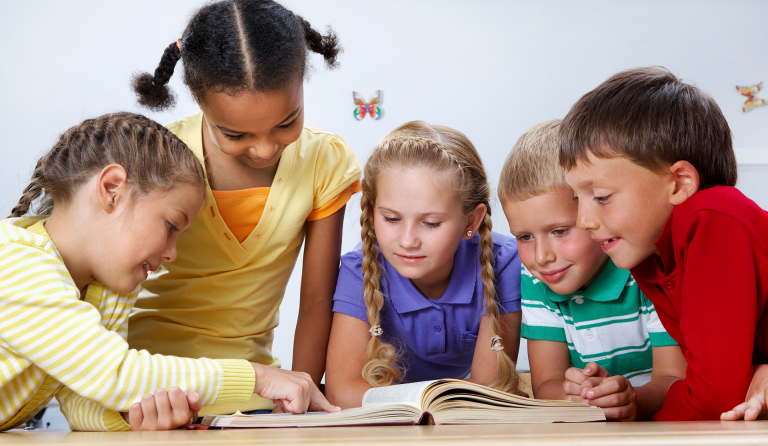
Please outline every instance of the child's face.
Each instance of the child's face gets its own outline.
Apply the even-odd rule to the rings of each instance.
[[[612,259],[617,266],[624,269],[631,269],[656,252],[655,244],[673,207],[669,197],[674,193],[675,183],[671,176],[657,173],[634,163],[620,156],[610,158],[596,157],[590,153],[587,162],[579,161],[574,168],[566,174],[567,182],[573,189],[578,201],[578,226],[590,232],[592,237]]]
[[[447,175],[425,168],[391,169],[380,172],[377,185],[377,195],[374,210],[374,227],[380,250],[388,262],[404,277],[410,279],[420,290],[445,283],[450,278],[454,256],[468,223],[468,217],[463,215],[462,208],[451,191],[452,187]]]
[[[120,206],[120,212],[111,222],[104,225],[106,242],[102,247],[101,261],[93,266],[93,276],[108,287],[118,292],[127,293],[132,291],[147,278],[149,270],[156,271],[162,263],[175,261],[176,255],[176,243],[181,232],[189,227],[202,205],[202,195],[200,187],[182,183],[166,193],[155,192],[145,197],[129,198],[136,202]]]
[[[556,192],[539,195],[523,201],[506,201],[502,205],[510,226],[511,233],[516,237],[521,261],[531,274],[557,294],[570,294],[583,287],[589,286],[599,273],[607,259],[599,244],[593,241],[589,233],[577,228],[576,222],[578,205],[573,200],[573,193],[569,190],[561,190]]]
[[[234,96],[221,92],[209,92],[205,94],[204,101],[199,101],[199,105],[204,114],[207,125],[203,127],[216,147],[224,154],[235,158],[242,163],[252,168],[259,169],[277,165],[284,149],[300,137],[304,122],[303,81],[299,80],[284,89],[268,92],[242,92]]]

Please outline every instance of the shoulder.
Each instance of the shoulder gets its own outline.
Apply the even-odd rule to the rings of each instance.
[[[304,127],[298,142],[302,152],[316,153],[320,155],[324,154],[329,151],[335,151],[343,153],[349,156],[354,156],[354,153],[349,145],[341,136],[328,132],[323,131],[313,127]]]
[[[363,253],[362,252],[362,242],[359,242],[353,250],[348,252],[341,256],[341,261],[340,261],[342,268],[346,268],[352,270],[361,270],[362,268]]]
[[[43,225],[43,218],[39,217],[21,217],[19,218],[10,218],[0,221],[0,246],[17,245],[23,245],[52,255],[56,255],[56,249],[48,235],[39,233],[45,231]]]
[[[187,134],[190,129],[196,125],[201,129],[202,123],[202,111],[199,111],[167,124],[164,126],[177,136],[184,140],[187,138]]]
[[[516,240],[514,237],[492,232],[493,241],[494,265],[494,270],[499,271],[505,269],[509,266],[514,266],[516,271],[520,264]]]

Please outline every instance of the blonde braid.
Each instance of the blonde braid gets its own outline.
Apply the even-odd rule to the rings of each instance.
[[[380,281],[382,268],[378,260],[378,250],[376,246],[376,237],[373,225],[373,208],[374,204],[366,192],[364,187],[361,203],[362,213],[360,219],[361,225],[362,251],[364,255],[362,265],[364,276],[364,296],[366,304],[368,321],[372,327],[378,327],[380,323],[380,312],[384,303],[384,298],[380,288]],[[363,368],[362,373],[363,378],[373,387],[385,386],[398,382],[402,376],[402,372],[395,364],[397,360],[397,353],[393,346],[380,341],[379,336],[372,334],[366,350],[366,363]]]
[[[484,220],[479,229],[481,253],[480,257],[481,271],[484,287],[484,297],[488,319],[488,325],[491,336],[501,336],[498,318],[499,313],[495,292],[493,262],[493,241],[491,232],[492,224],[490,213],[486,213]],[[489,386],[505,392],[514,393],[518,392],[519,379],[514,362],[504,351],[497,351],[497,378]]]

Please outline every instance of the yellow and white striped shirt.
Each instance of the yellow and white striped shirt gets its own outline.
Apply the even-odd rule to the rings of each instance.
[[[45,219],[24,217],[0,221],[0,430],[7,430],[29,420],[56,395],[72,429],[91,431],[131,430],[119,414],[156,389],[177,386],[185,390],[198,392],[204,405],[225,402],[246,401],[252,396],[255,378],[253,369],[246,360],[191,359],[150,354],[146,351],[130,350],[127,343],[128,315],[136,300],[140,287],[130,294],[120,294],[96,282],[89,283],[83,300],[44,226]]]

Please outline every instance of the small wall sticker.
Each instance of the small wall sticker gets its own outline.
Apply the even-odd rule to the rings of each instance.
[[[747,87],[743,87],[737,86],[736,89],[744,96],[748,98],[744,104],[742,109],[744,113],[760,106],[768,105],[768,101],[764,99],[754,97],[756,94],[761,91],[763,82],[762,81],[758,84]]]
[[[379,120],[382,116],[382,111],[379,105],[381,101],[381,90],[377,90],[373,95],[368,103],[366,103],[362,96],[356,92],[353,92],[353,100],[356,106],[353,112],[355,119],[359,121],[365,118],[366,114],[369,114],[372,119]]]

